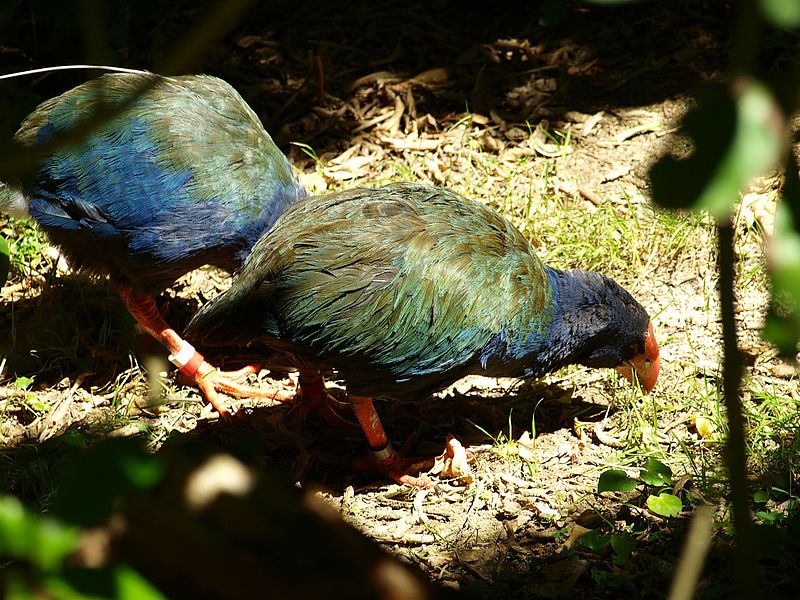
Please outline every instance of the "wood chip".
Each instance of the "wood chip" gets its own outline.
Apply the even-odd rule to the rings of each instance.
[[[604,201],[594,192],[586,186],[579,186],[578,191],[582,197],[590,202],[596,206],[600,206]]]
[[[614,169],[607,174],[605,176],[602,180],[602,183],[606,183],[623,177],[632,171],[632,167],[629,165],[624,165]]]

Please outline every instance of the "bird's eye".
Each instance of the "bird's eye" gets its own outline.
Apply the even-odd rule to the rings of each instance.
[[[651,363],[651,359],[646,357],[645,362],[646,365],[650,365]]]

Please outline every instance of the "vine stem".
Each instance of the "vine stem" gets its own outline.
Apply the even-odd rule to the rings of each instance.
[[[726,407],[729,432],[724,454],[730,482],[730,494],[735,532],[734,559],[733,563],[734,577],[738,597],[750,600],[764,597],[763,575],[760,564],[760,555],[756,533],[749,509],[749,487],[747,479],[743,413],[740,392],[740,388],[743,372],[743,360],[738,346],[735,315],[734,276],[735,255],[734,244],[734,225],[730,219],[717,222],[719,287],[724,354],[723,381],[723,396]]]

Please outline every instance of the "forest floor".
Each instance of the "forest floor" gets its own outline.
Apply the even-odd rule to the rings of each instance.
[[[664,211],[650,203],[647,169],[665,152],[683,156],[689,146],[676,130],[697,85],[721,77],[732,16],[721,8],[711,17],[693,9],[679,12],[649,5],[650,9],[602,12],[597,7],[574,13],[570,37],[526,19],[499,18],[484,40],[472,29],[436,27],[422,18],[410,29],[360,27],[356,8],[347,44],[326,33],[324,8],[303,17],[303,28],[318,34],[304,47],[296,36],[250,25],[208,70],[234,83],[287,152],[312,192],[406,180],[440,184],[496,207],[528,236],[544,261],[556,267],[598,270],[617,279],[651,314],[662,355],[662,373],[655,392],[645,397],[611,372],[571,367],[534,382],[470,377],[416,404],[376,403],[383,424],[397,444],[415,435],[414,455],[439,455],[448,433],[472,451],[470,483],[443,481],[439,493],[404,488],[350,466],[365,450],[361,436],[331,431],[312,416],[303,424],[287,423],[287,405],[234,400],[246,423],[221,423],[194,389],[180,386],[166,370],[164,357],[132,333],[132,322],[111,290],[73,275],[42,237],[21,223],[0,224],[19,254],[28,252],[0,293],[1,434],[9,491],[44,509],[53,486],[55,456],[41,451],[33,474],[29,448],[75,435],[146,436],[152,449],[192,440],[233,451],[241,426],[256,434],[258,460],[277,466],[295,482],[332,505],[343,519],[442,586],[488,597],[659,597],[671,583],[693,508],[713,505],[717,534],[700,585],[700,597],[725,597],[730,589],[730,521],[720,457],[727,427],[720,395],[721,349],[713,221],[702,214]],[[760,337],[768,298],[763,246],[771,227],[780,184],[778,176],[759,179],[741,201],[736,212],[737,325],[748,368],[743,386],[755,511],[761,523],[785,522],[795,505],[799,373]],[[163,297],[171,318],[184,325],[195,309],[227,285],[227,275],[204,268],[186,276]],[[650,457],[670,466],[673,478],[661,486],[639,485],[628,493],[596,492],[600,473],[616,467],[635,477]],[[771,591],[793,597],[800,587],[796,546],[792,543],[764,559]],[[667,490],[683,500],[679,516],[666,518],[647,508],[646,497]],[[333,377],[333,394],[344,391]]]

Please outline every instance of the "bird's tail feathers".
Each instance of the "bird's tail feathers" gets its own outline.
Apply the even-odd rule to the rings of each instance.
[[[30,215],[28,209],[28,202],[21,188],[17,185],[0,181],[0,213],[9,215],[18,218],[28,218]]]
[[[279,336],[280,327],[272,310],[272,296],[269,286],[245,285],[235,280],[231,287],[214,298],[199,310],[190,321],[185,330],[186,338],[212,346],[224,346],[237,347],[248,346],[257,339],[275,338]]]
[[[187,337],[209,345],[224,346],[232,344],[247,332],[252,332],[253,328],[252,319],[247,318],[248,311],[242,309],[235,300],[235,290],[229,290],[219,295],[199,310],[191,320],[186,329]]]

